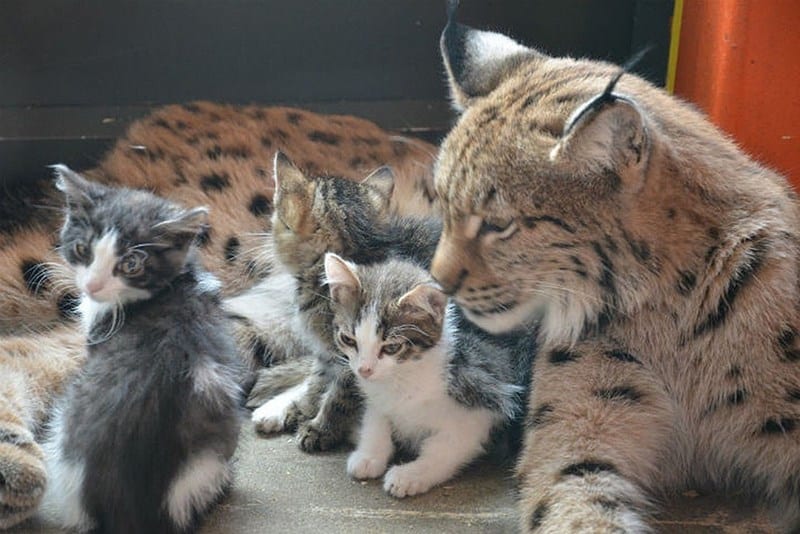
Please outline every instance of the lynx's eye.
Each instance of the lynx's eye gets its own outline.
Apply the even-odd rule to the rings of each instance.
[[[87,245],[85,243],[78,241],[73,246],[73,252],[75,256],[79,259],[85,259],[88,251]]]
[[[125,255],[118,264],[119,271],[126,277],[133,277],[138,276],[143,273],[145,261],[147,256],[143,251],[134,250]]]
[[[404,343],[394,342],[396,343],[388,343],[383,345],[381,350],[383,354],[391,356],[396,354],[400,352],[404,345]]]
[[[341,344],[350,347],[355,348],[357,347],[357,343],[355,339],[349,335],[344,333],[345,332],[340,331],[338,335],[338,339]]]
[[[479,235],[489,235],[502,240],[510,238],[519,228],[516,222],[513,219],[509,221],[502,221],[484,220],[481,225],[479,232]]]

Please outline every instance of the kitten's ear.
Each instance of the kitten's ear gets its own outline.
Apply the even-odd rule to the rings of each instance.
[[[604,92],[579,107],[567,121],[562,138],[550,153],[550,158],[554,163],[568,166],[577,170],[587,170],[598,175],[611,175],[615,181],[619,177],[624,183],[634,187],[642,181],[651,150],[651,142],[644,113],[632,99],[612,92],[616,77]]]
[[[160,230],[164,235],[169,236],[179,244],[184,245],[189,243],[208,226],[208,215],[209,211],[207,207],[198,207],[183,211],[173,218],[158,223],[152,228]]]
[[[54,170],[55,176],[55,187],[64,193],[68,206],[73,207],[87,206],[93,204],[101,194],[102,190],[102,186],[90,182],[64,164],[56,164],[49,167]]]
[[[361,284],[356,272],[356,267],[352,264],[346,261],[334,253],[328,252],[325,256],[324,264],[325,270],[325,282],[329,287],[331,298],[335,303],[342,303],[353,298],[361,288]]]
[[[362,183],[366,185],[375,193],[374,200],[380,205],[384,207],[388,207],[395,187],[395,177],[391,168],[387,166],[382,166],[371,173]]]
[[[398,305],[402,308],[412,308],[421,310],[438,322],[443,319],[447,302],[447,295],[433,284],[424,283],[418,285],[401,297],[398,301]]]
[[[274,203],[276,216],[294,232],[301,235],[309,235],[316,227],[311,213],[316,185],[297,168],[286,155],[279,151],[275,153],[274,166],[274,176],[275,186]]]
[[[468,107],[474,98],[487,95],[505,79],[506,75],[528,57],[545,57],[536,51],[520,44],[510,38],[498,33],[476,30],[455,21],[455,12],[458,5],[458,0],[448,0],[448,21],[440,39],[440,48],[448,78],[453,106],[457,111],[462,111]]]

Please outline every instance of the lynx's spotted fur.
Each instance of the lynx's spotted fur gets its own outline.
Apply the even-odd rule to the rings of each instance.
[[[279,149],[290,155],[304,171],[316,174],[331,174],[359,181],[383,165],[391,166],[394,176],[388,211],[406,214],[429,213],[433,208],[431,166],[436,148],[424,142],[392,134],[367,121],[349,116],[325,116],[292,108],[238,107],[199,102],[185,105],[166,107],[133,124],[97,167],[86,172],[88,178],[103,183],[147,189],[186,206],[208,205],[210,213],[209,225],[199,244],[202,263],[223,281],[223,291],[227,296],[249,287],[272,272],[273,256],[263,245],[271,228],[274,153]],[[54,250],[61,221],[61,201],[47,181],[41,190],[18,199],[6,198],[0,207],[0,336],[0,462],[0,529],[14,525],[34,513],[47,478],[37,438],[41,423],[48,417],[51,401],[84,358],[84,342],[74,319],[77,296],[72,276]],[[268,360],[274,356],[247,323],[238,331],[242,348],[251,350],[254,360]],[[276,339],[288,345],[297,341],[285,332]]]
[[[786,180],[748,158],[697,111],[630,73],[610,85],[620,68],[602,62],[549,57],[499,34],[475,30],[450,22],[442,37],[442,48],[460,120],[443,143],[434,177],[444,214],[444,229],[431,272],[477,325],[498,333],[540,324],[540,349],[534,365],[524,449],[519,461],[521,528],[527,532],[639,532],[648,530],[647,515],[652,497],[694,483],[750,493],[771,508],[777,526],[784,532],[800,530],[800,234],[798,203]]]

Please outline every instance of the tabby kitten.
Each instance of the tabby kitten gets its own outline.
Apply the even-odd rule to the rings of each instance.
[[[45,497],[45,507],[64,527],[113,533],[184,532],[193,530],[197,520],[222,494],[231,482],[231,457],[236,447],[240,425],[241,369],[220,304],[218,281],[200,267],[192,242],[207,220],[204,208],[186,210],[145,192],[90,183],[66,167],[59,164],[57,186],[66,196],[67,214],[61,233],[61,253],[76,272],[76,285],[82,292],[80,310],[89,341],[87,362],[69,386],[56,412],[46,456],[51,477]]]
[[[410,262],[393,260],[371,266],[356,266],[329,252],[325,258],[325,274],[332,303],[334,340],[357,378],[366,406],[357,447],[348,460],[347,473],[360,480],[384,476],[384,490],[398,498],[422,493],[454,476],[458,470],[484,452],[493,429],[512,420],[521,403],[521,388],[513,384],[513,362],[502,358],[503,353],[472,351],[460,354],[465,360],[454,366],[455,338],[469,335],[469,331],[459,331],[454,323],[454,307],[447,307],[447,297],[434,285],[427,271]],[[483,395],[492,400],[491,406],[464,404],[464,384],[483,382]],[[414,461],[386,469],[395,451],[393,438],[418,455]]]
[[[284,369],[266,370],[256,388],[265,389],[264,383],[278,379],[282,386],[293,386],[254,411],[253,419],[261,433],[277,432],[298,427],[298,443],[304,451],[328,450],[348,439],[358,420],[361,404],[354,377],[347,367],[336,362],[339,352],[333,339],[330,303],[323,282],[325,252],[331,251],[362,264],[385,260],[389,256],[416,258],[424,264],[431,259],[440,230],[439,223],[433,220],[389,217],[388,210],[393,184],[391,172],[383,171],[374,174],[361,184],[335,177],[308,178],[282,154],[278,153],[275,160],[275,191],[272,235],[274,252],[282,268],[294,277],[298,321],[312,343],[312,357],[294,364],[298,369],[286,384],[283,380]]]

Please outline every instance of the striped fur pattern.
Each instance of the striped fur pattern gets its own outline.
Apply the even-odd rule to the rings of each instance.
[[[363,264],[381,261],[392,255],[414,259],[424,265],[432,256],[439,230],[438,221],[421,218],[396,218],[390,215],[390,206],[387,202],[393,177],[380,173],[359,184],[337,177],[309,177],[279,152],[275,161],[276,192],[272,239],[276,257],[286,271],[294,276],[296,283],[296,307],[302,327],[313,344],[314,361],[311,376],[305,377],[305,387],[292,390],[299,395],[290,402],[284,397],[276,398],[254,410],[253,420],[259,430],[266,433],[297,428],[299,446],[307,452],[330,449],[350,439],[361,411],[361,401],[352,371],[337,361],[342,357],[333,339],[331,304],[324,283],[324,253],[333,252]],[[255,385],[257,392],[274,389],[265,383],[284,379],[281,372],[266,371]]]
[[[785,179],[750,159],[694,109],[630,73],[609,87],[619,68],[602,62],[550,57],[499,34],[474,30],[450,21],[441,39],[458,121],[442,145],[434,181],[444,212],[444,228],[431,271],[475,324],[499,333],[538,325],[541,350],[534,365],[523,452],[516,469],[520,480],[520,528],[527,532],[640,532],[648,530],[647,517],[653,497],[694,483],[750,493],[771,509],[777,528],[786,532],[800,530],[800,317],[800,225],[797,198]]]
[[[404,214],[435,211],[431,175],[434,146],[388,132],[367,121],[349,116],[325,116],[298,109],[254,106],[237,107],[204,102],[162,108],[135,123],[95,168],[84,173],[95,182],[149,190],[185,206],[208,206],[210,226],[199,235],[198,250],[202,263],[222,281],[222,294],[232,297],[262,280],[272,280],[274,264],[271,247],[265,247],[271,227],[273,193],[272,158],[279,148],[292,156],[301,168],[360,180],[382,166],[391,166],[394,177],[389,209]],[[39,501],[47,478],[39,447],[34,437],[49,415],[52,400],[85,357],[84,340],[75,320],[78,297],[72,272],[57,254],[58,230],[62,222],[62,200],[48,180],[6,195],[0,206],[0,287],[0,376],[13,378],[0,384],[0,476],[5,488],[0,494],[0,528],[11,526],[31,515]],[[248,361],[255,365],[281,363],[294,351],[303,351],[307,344],[273,317],[240,317],[235,333]],[[285,288],[285,275],[277,275],[268,297]],[[247,296],[231,305],[249,303]],[[275,334],[264,338],[264,328]]]

